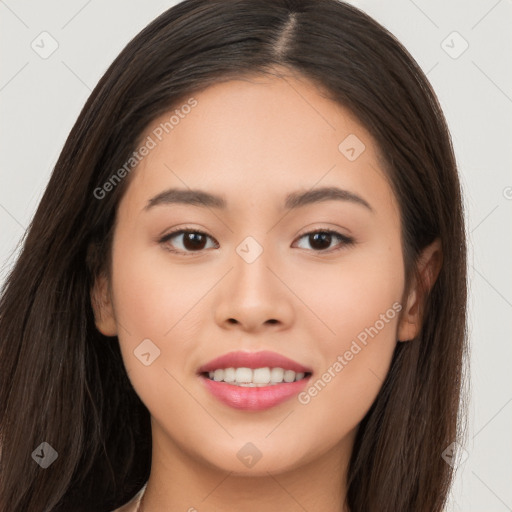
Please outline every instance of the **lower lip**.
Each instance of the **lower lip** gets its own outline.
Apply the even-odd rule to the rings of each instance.
[[[304,389],[311,376],[310,375],[298,381],[259,387],[245,387],[233,385],[224,382],[214,381],[202,375],[200,377],[209,392],[222,402],[231,407],[237,409],[257,411],[264,410],[276,406],[298,394]]]

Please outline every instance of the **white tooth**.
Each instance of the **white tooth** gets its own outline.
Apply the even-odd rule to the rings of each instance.
[[[224,369],[224,381],[227,382],[234,382],[235,380],[235,369],[232,367]]]
[[[283,381],[284,374],[284,370],[282,368],[276,367],[277,368],[272,368],[270,374],[270,379],[272,383],[279,383]]]
[[[284,373],[284,382],[290,383],[295,381],[295,372],[291,370],[286,370]]]
[[[264,368],[259,368],[254,370],[253,374],[253,378],[252,382],[256,384],[268,384],[270,381],[270,368],[266,367]]]
[[[237,383],[248,383],[252,382],[253,378],[253,373],[252,369],[243,367],[241,368],[237,368],[235,372],[235,379]]]
[[[235,385],[241,385],[245,387],[262,387],[268,385],[274,385],[284,382],[289,383],[303,379],[306,373],[301,372],[295,372],[291,370],[287,370],[277,367],[273,368],[267,367],[252,369],[243,367],[237,368],[229,367],[231,368],[219,369],[208,372],[209,378],[218,381],[223,381]]]

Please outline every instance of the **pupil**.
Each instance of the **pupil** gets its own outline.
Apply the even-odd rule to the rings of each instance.
[[[310,241],[311,245],[313,248],[324,249],[329,247],[331,240],[330,240],[332,235],[329,233],[316,233],[312,235],[310,235]],[[319,239],[320,240],[320,244],[318,244]],[[321,243],[324,242],[323,244]]]
[[[185,233],[184,244],[185,248],[190,249],[202,249],[204,245],[205,238],[202,234],[198,233]]]

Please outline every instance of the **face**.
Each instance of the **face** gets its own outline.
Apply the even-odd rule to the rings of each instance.
[[[325,97],[306,79],[294,77],[258,77],[217,84],[195,95],[193,108],[181,108],[170,129],[167,124],[173,111],[156,120],[141,138],[151,148],[134,171],[118,209],[112,252],[112,267],[105,309],[97,315],[97,326],[104,334],[117,334],[129,379],[152,416],[153,441],[169,453],[179,453],[199,463],[237,473],[261,474],[294,469],[332,453],[349,453],[357,427],[372,404],[387,374],[397,339],[407,337],[407,327],[398,323],[405,285],[398,204],[378,160],[376,145],[367,132],[348,111]],[[259,359],[233,359],[208,365],[214,358],[240,351],[244,353],[272,352]],[[169,189],[185,192],[201,191],[219,198],[190,201]],[[236,367],[255,368],[270,368],[270,379],[300,380],[272,385],[266,369],[246,375]],[[237,379],[247,383],[251,376],[263,386],[239,386],[214,379]],[[103,294],[107,284],[99,282],[96,293]]]

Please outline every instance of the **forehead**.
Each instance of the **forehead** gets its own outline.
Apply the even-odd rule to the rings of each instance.
[[[392,203],[394,198],[378,158],[378,149],[369,133],[348,110],[325,96],[317,86],[302,76],[255,76],[222,82],[209,87],[175,105],[173,109],[153,121],[144,132],[140,140],[153,140],[152,148],[136,167],[124,201],[136,202],[140,206],[151,197],[169,187],[199,188],[222,193],[231,206],[255,205],[276,201],[283,202],[283,197],[292,191],[310,189],[316,186],[341,186],[350,191],[357,191],[376,202]]]

